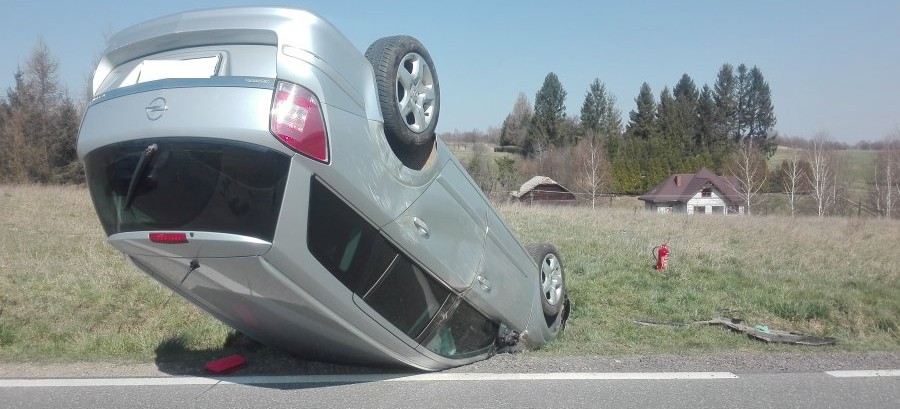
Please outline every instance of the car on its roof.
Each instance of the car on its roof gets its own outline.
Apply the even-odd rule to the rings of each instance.
[[[362,54],[332,25],[310,11],[270,7],[239,7],[185,12],[136,25],[112,36],[93,76],[93,98],[85,114],[78,138],[78,153],[85,166],[90,195],[109,242],[142,271],[233,328],[261,342],[313,359],[370,364],[405,365],[425,370],[438,370],[483,359],[499,351],[537,348],[556,337],[565,319],[567,302],[561,257],[551,244],[524,248],[446,145],[434,136],[441,104],[437,71],[428,50],[412,36],[379,38]]]

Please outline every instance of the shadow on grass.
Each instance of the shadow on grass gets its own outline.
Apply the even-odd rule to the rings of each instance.
[[[236,354],[243,356],[246,360],[246,365],[226,374],[239,376],[258,375],[333,375],[356,374],[399,374],[411,372],[409,368],[363,366],[325,362],[293,355],[281,350],[269,347],[237,332],[232,332],[220,348],[198,350],[188,347],[188,342],[183,336],[175,336],[162,341],[155,349],[155,364],[160,371],[170,375],[187,376],[222,376],[206,371],[205,364],[210,361]],[[278,388],[311,387],[311,383],[302,385],[272,385]]]

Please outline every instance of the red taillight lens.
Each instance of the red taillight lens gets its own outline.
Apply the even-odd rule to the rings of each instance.
[[[270,124],[271,132],[283,143],[293,150],[318,161],[325,163],[330,161],[326,129],[320,105],[318,100],[314,93],[302,86],[286,82],[278,82],[276,86],[275,95],[270,114]]]
[[[150,233],[149,238],[151,242],[165,244],[177,244],[188,243],[187,237],[186,233]]]

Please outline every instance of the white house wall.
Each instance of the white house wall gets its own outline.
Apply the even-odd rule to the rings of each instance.
[[[684,204],[677,202],[645,202],[645,210],[647,211],[659,213],[684,213]]]
[[[709,197],[702,197],[702,191],[697,193],[690,199],[686,202],[686,210],[688,214],[694,214],[695,207],[701,206],[705,207],[705,214],[712,214],[713,206],[721,206],[723,209],[722,214],[727,214],[728,207],[724,200],[721,197],[721,192],[714,188],[713,188]]]

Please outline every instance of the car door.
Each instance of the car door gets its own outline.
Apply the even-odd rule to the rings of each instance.
[[[537,269],[527,253],[495,212],[491,209],[487,216],[487,230],[484,259],[472,288],[463,297],[481,310],[490,315],[502,318],[504,324],[517,331],[525,330],[531,311],[538,280],[535,276]]]
[[[463,291],[473,283],[483,258],[486,226],[485,218],[488,206],[479,189],[456,161],[449,161],[422,195],[396,220],[383,227],[383,232],[417,262],[454,290]]]

